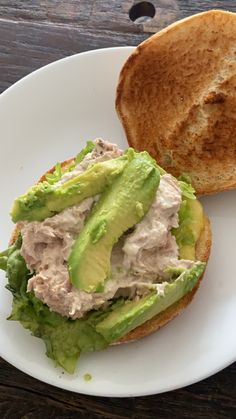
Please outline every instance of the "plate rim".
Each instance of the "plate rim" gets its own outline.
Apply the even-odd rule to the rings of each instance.
[[[94,49],[76,53],[68,56],[63,57],[42,66],[25,75],[5,89],[4,91],[0,93],[0,101],[10,92],[25,82],[41,73],[50,68],[59,65],[64,62],[71,61],[81,56],[92,55],[96,53],[104,53],[112,51],[121,50],[129,50],[132,52],[137,47],[133,46],[115,46],[113,47],[107,47]]]
[[[33,374],[26,368],[20,368],[16,366],[14,362],[8,360],[7,357],[3,357],[0,352],[0,356],[7,362],[18,370],[26,374],[32,378],[57,388],[75,393],[76,394],[81,394],[91,396],[107,398],[108,397],[126,398],[135,397],[140,397],[156,395],[183,389],[194,384],[201,382],[206,379],[212,377],[218,373],[231,365],[236,361],[236,357],[228,362],[225,363],[223,367],[216,368],[209,374],[203,374],[198,377],[200,378],[192,379],[186,379],[184,383],[179,386],[172,385],[174,386],[169,385],[163,386],[162,390],[154,391],[130,391],[127,395],[127,392],[115,392],[117,393],[106,391],[107,392],[89,390],[89,386],[86,391],[86,387],[85,384],[83,390],[75,391],[69,383],[64,385],[60,385],[60,381],[58,378],[58,384],[56,384],[50,379],[46,379],[39,374]],[[79,379],[83,379],[81,376]],[[86,382],[83,383],[86,384]]]

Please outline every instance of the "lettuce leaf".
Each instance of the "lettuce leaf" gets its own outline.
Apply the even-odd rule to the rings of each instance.
[[[30,292],[26,298],[15,296],[13,301],[12,312],[8,319],[20,321],[23,327],[31,331],[31,334],[39,338],[43,339],[46,347],[46,355],[54,361],[55,365],[59,365],[69,373],[74,373],[77,362],[81,353],[100,350],[108,346],[109,343],[101,336],[89,322],[89,318],[73,320],[69,319],[49,310],[49,308],[40,301]]]
[[[75,159],[75,165],[78,165],[84,158],[88,153],[92,152],[93,148],[94,150],[95,145],[93,141],[87,141],[85,148],[80,151],[77,155]]]
[[[5,270],[6,272],[7,267],[7,263],[8,257],[9,249],[6,250],[2,252],[0,252],[0,269]]]
[[[51,185],[52,185],[59,181],[64,173],[71,171],[84,159],[84,157],[94,149],[95,145],[93,141],[87,141],[85,148],[80,151],[77,155],[75,159],[69,165],[65,167],[62,167],[61,163],[56,163],[54,171],[51,173],[47,173],[45,176],[47,182]]]
[[[72,320],[50,311],[48,307],[35,297],[32,292],[27,293],[27,282],[32,275],[27,268],[24,260],[20,253],[21,241],[20,235],[15,244],[6,251],[1,253],[2,257],[7,258],[6,269],[6,274],[8,281],[6,288],[12,292],[13,296],[12,311],[8,319],[18,321],[35,336],[44,340],[46,347],[46,352],[47,356],[54,360],[55,364],[61,366],[69,373],[73,373],[75,369],[80,353],[100,350],[110,345],[95,329],[96,324],[108,314],[111,308],[101,311],[93,312],[83,319]]]
[[[66,170],[63,171],[63,169],[61,163],[57,162],[59,163],[56,163],[54,171],[51,173],[47,173],[45,176],[46,179],[49,184],[53,184],[57,182],[61,179],[62,175],[62,174],[66,172]]]
[[[1,256],[0,257],[0,269],[5,270],[6,272],[7,266],[7,256],[3,256],[5,255]]]

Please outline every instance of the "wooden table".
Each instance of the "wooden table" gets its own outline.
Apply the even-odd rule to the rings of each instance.
[[[88,50],[113,46],[136,45],[159,29],[180,18],[212,8],[222,8],[236,12],[236,0],[227,1],[151,0],[157,12],[153,18],[140,24],[141,18],[134,22],[130,19],[142,15],[143,9],[138,5],[131,10],[132,6],[139,2],[131,0],[94,0],[90,1],[82,0],[0,0],[0,93],[21,78],[39,67],[66,56]],[[165,418],[193,418],[232,419],[236,417],[236,364],[230,366],[216,375],[201,382],[183,389],[161,395],[127,399],[90,397],[67,392],[42,383],[24,374],[0,359],[0,419],[7,418],[11,419],[18,418],[32,419],[39,418],[148,418],[152,417]],[[152,15],[152,10],[147,12]]]

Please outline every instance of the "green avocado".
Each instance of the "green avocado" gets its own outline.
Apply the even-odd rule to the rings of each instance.
[[[105,281],[109,277],[110,271],[110,257],[113,246],[118,240],[124,232],[140,221],[149,209],[153,201],[160,179],[160,174],[154,161],[146,152],[136,153],[134,158],[125,168],[121,176],[114,181],[111,186],[107,188],[94,208],[78,238],[75,242],[68,260],[68,265],[71,281],[75,287],[90,293],[95,292],[102,292]]]
[[[172,232],[176,238],[177,243],[179,247],[179,259],[195,260],[195,249],[196,243],[199,238],[204,226],[204,218],[203,209],[201,204],[196,198],[195,200],[186,198],[182,202],[181,207],[179,213],[179,227],[172,230]]]
[[[127,163],[133,158],[134,154],[133,149],[129,149],[123,156],[103,162],[96,163],[91,166],[85,171],[58,187],[56,184],[50,184],[45,181],[33,186],[26,194],[19,197],[14,201],[11,213],[13,223],[24,220],[31,221],[41,221],[58,213],[66,208],[80,203],[86,198],[93,196],[102,192],[107,185],[111,184],[114,180],[124,169]]]
[[[106,318],[96,325],[96,331],[104,337],[109,343],[117,340],[129,332],[153,317],[163,311],[176,302],[193,289],[205,268],[205,263],[199,262],[195,262],[194,266],[190,269],[185,271],[175,280],[171,283],[166,283],[163,294],[159,293],[159,294],[155,291],[137,301],[127,301],[121,306],[113,310]]]

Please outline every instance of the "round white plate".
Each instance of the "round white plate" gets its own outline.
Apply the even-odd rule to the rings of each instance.
[[[43,342],[32,336],[17,323],[5,321],[11,309],[11,295],[5,288],[4,272],[0,274],[0,355],[14,366],[32,376],[53,385],[76,392],[94,395],[119,397],[145,395],[163,392],[182,387],[198,381],[215,373],[236,360],[236,336],[235,329],[236,307],[236,259],[235,255],[236,241],[236,190],[203,199],[206,212],[211,218],[213,229],[213,244],[212,253],[204,280],[193,302],[184,313],[157,333],[138,342],[110,348],[98,353],[91,353],[81,357],[75,375],[71,376],[54,367],[53,363],[46,357]],[[93,51],[77,55],[58,61],[35,72],[18,82],[0,96],[1,151],[0,156],[1,202],[0,225],[0,249],[4,249],[7,245],[12,226],[8,213],[14,198],[22,193],[56,162],[73,156],[78,152],[88,139],[93,139],[100,136],[123,147],[128,146],[114,107],[115,91],[121,66],[133,49],[125,47]],[[86,382],[83,377],[86,372],[92,375],[91,381]]]

